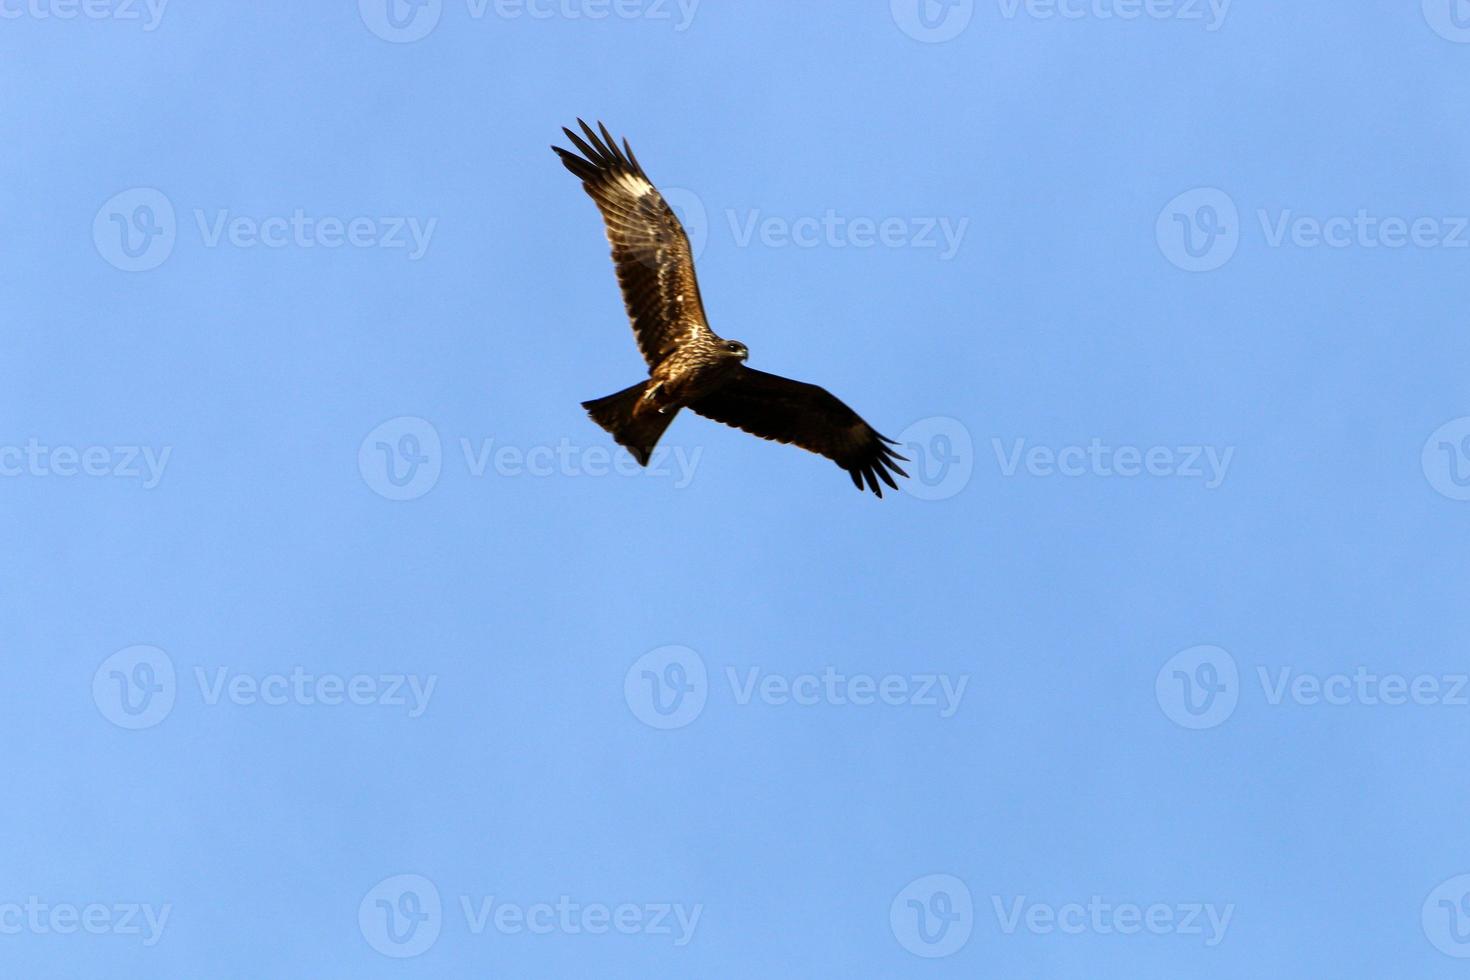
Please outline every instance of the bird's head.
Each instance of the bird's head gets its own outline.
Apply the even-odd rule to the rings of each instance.
[[[743,362],[748,359],[749,353],[748,349],[744,343],[733,340],[728,340],[723,342],[723,349],[726,355],[735,358]]]

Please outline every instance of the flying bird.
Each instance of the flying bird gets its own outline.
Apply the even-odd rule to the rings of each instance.
[[[581,181],[603,215],[618,278],[638,346],[649,368],[648,379],[609,396],[582,403],[590,416],[645,467],[661,436],[682,408],[768,440],[797,446],[829,458],[848,473],[860,491],[865,487],[881,498],[883,485],[897,489],[893,474],[908,476],[897,463],[907,459],[890,448],[898,444],[877,432],[844,403],[823,388],[746,367],[747,345],[718,336],[709,325],[700,294],[689,241],[680,221],[642,169],[625,138],[620,148],[604,124],[598,132],[579,119],[583,135],[562,129],[581,155],[553,145],[564,166]]]

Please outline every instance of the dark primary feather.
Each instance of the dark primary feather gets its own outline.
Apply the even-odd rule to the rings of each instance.
[[[688,405],[696,413],[766,439],[798,446],[833,460],[848,472],[858,489],[866,487],[882,498],[880,480],[896,490],[892,473],[907,477],[897,462],[907,460],[889,447],[898,444],[878,433],[844,403],[821,387],[742,367],[738,375],[714,393]]]
[[[637,162],[626,140],[621,148],[602,124],[598,133],[579,118],[585,138],[569,129],[563,130],[581,155],[553,146],[565,167],[581,180],[603,215],[620,285],[639,348],[651,368],[681,344],[709,331],[696,277],[692,252],[683,226]]]

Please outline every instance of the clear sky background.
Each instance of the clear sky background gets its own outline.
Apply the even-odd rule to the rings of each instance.
[[[124,5],[1,0],[0,468],[8,559],[0,568],[0,730],[8,804],[0,809],[0,974],[18,978],[799,977],[1456,977],[1470,952],[1467,638],[1470,442],[1466,281],[1470,263],[1470,10],[1427,4],[1149,2],[809,4],[563,0],[522,5],[331,3]],[[753,366],[823,384],[909,448],[915,480],[879,502],[826,461],[685,415],[672,426],[662,473],[623,475],[577,404],[641,378],[595,208],[547,148],[579,114],[623,133],[701,238],[700,282],[715,330],[748,343]]]

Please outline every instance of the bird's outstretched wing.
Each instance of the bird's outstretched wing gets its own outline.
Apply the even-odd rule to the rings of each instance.
[[[710,334],[700,294],[689,241],[680,221],[641,168],[625,139],[621,150],[605,126],[599,123],[600,134],[579,119],[585,139],[568,128],[563,130],[583,156],[552,146],[566,168],[581,180],[603,215],[620,285],[639,348],[650,368],[699,333]]]
[[[881,498],[883,492],[879,480],[896,489],[893,473],[907,477],[897,462],[906,458],[889,448],[898,444],[878,433],[848,406],[821,387],[742,367],[737,375],[717,391],[688,405],[695,413],[766,439],[797,446],[833,460],[848,473],[860,491],[865,486]]]

